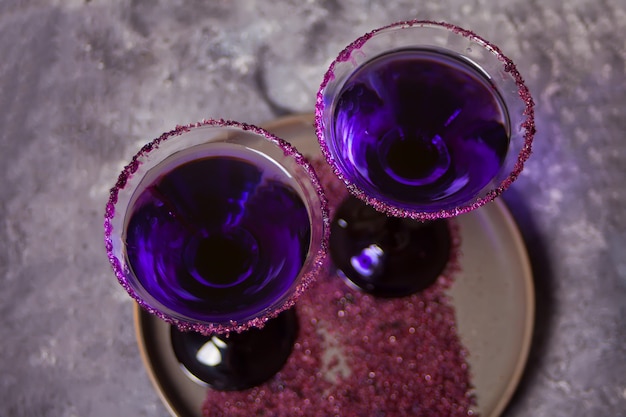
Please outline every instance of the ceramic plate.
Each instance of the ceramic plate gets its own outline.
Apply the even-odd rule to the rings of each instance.
[[[515,223],[501,199],[457,218],[462,238],[461,272],[457,274],[450,292],[457,317],[458,329],[461,340],[469,352],[468,358],[477,400],[476,410],[482,417],[497,417],[504,410],[520,380],[530,347],[534,317],[534,294],[531,270],[525,247]],[[200,417],[207,388],[199,385],[188,378],[179,365],[170,346],[169,325],[135,307],[136,334],[142,357],[151,379],[163,402],[173,416]],[[318,155],[319,151],[314,132],[312,114],[283,118],[263,126],[293,144],[305,155]]]

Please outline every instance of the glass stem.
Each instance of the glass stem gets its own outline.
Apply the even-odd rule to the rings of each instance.
[[[330,252],[333,262],[340,272],[353,284],[364,291],[383,297],[401,297],[423,290],[433,284],[446,267],[450,257],[452,240],[447,220],[438,220],[423,222],[410,219],[388,217],[350,195],[339,207],[331,225]]]

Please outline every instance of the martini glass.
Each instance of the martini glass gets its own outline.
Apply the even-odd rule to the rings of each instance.
[[[451,242],[449,223],[445,219],[476,209],[497,197],[517,178],[530,154],[534,131],[533,101],[514,63],[495,46],[472,32],[450,24],[426,21],[397,22],[366,34],[347,46],[329,66],[318,93],[316,107],[316,131],[322,151],[334,172],[347,186],[351,195],[338,210],[331,227],[330,253],[335,264],[351,283],[366,291],[382,296],[403,296],[425,288],[435,281],[448,262]]]
[[[144,146],[123,170],[111,192],[105,215],[105,241],[109,259],[119,282],[144,309],[171,324],[172,347],[184,370],[198,380],[216,389],[239,390],[260,384],[276,373],[288,358],[297,333],[297,318],[292,307],[320,271],[326,253],[329,223],[326,200],[313,168],[295,148],[261,128],[232,121],[210,120],[193,125],[180,126]]]

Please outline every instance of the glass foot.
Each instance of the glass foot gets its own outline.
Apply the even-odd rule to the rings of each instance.
[[[256,386],[268,380],[282,368],[290,355],[298,333],[298,323],[296,314],[293,308],[268,321],[262,329],[253,328],[241,333],[231,333],[227,336],[218,334],[206,336],[193,332],[181,332],[175,326],[171,326],[171,341],[175,355],[187,373],[214,389],[227,391],[242,390]]]
[[[331,226],[330,245],[330,254],[335,265],[347,279],[359,288],[376,296],[385,297],[401,297],[423,290],[435,282],[449,261],[452,242],[447,220],[439,220],[424,222],[408,219],[388,217],[350,195],[341,205],[336,213]]]

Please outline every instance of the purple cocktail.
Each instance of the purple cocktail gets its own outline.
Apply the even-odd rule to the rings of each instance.
[[[331,233],[331,254],[339,269],[356,284],[366,290],[385,296],[402,295],[421,289],[434,280],[445,266],[450,240],[442,220],[477,208],[498,196],[516,179],[529,155],[534,132],[533,101],[514,64],[496,47],[469,31],[443,23],[411,21],[397,23],[371,32],[358,39],[342,51],[326,73],[318,94],[316,109],[317,134],[325,157],[353,195],[374,208],[359,208],[356,199],[350,199],[335,218]],[[410,226],[408,219],[402,222],[384,216],[429,221],[423,224]]]
[[[334,113],[334,134],[336,139],[332,144],[342,170],[372,196],[402,208],[431,212],[458,206],[473,198],[498,172],[506,155],[509,142],[508,118],[498,93],[485,76],[459,58],[434,50],[406,49],[378,56],[357,69],[346,81],[338,95]]]
[[[195,152],[191,161],[182,156],[143,189],[135,200],[128,224],[126,240],[129,263],[140,284],[166,307],[199,321],[216,322],[238,321],[257,314],[283,296],[295,283],[308,253],[311,229],[310,220],[305,203],[289,182],[289,178],[271,159],[252,151],[225,147],[211,150],[209,156],[203,157]]]
[[[110,261],[120,283],[141,306],[173,325],[172,338],[174,348],[183,365],[191,346],[202,348],[197,335],[189,335],[186,331],[195,331],[207,337],[206,343],[217,343],[232,363],[224,362],[198,376],[210,385],[222,389],[242,389],[261,382],[280,368],[292,347],[281,338],[294,341],[298,323],[287,311],[320,271],[326,251],[328,222],[327,205],[320,185],[310,164],[290,145],[260,128],[229,121],[208,121],[196,125],[179,127],[145,146],[124,170],[112,190],[105,217],[105,238]],[[265,363],[261,377],[249,369],[226,368],[241,361]],[[268,372],[266,364],[274,360],[277,364]],[[221,335],[232,331],[241,333],[227,338]],[[291,326],[282,329],[274,320]],[[278,353],[279,359],[270,359],[270,353]],[[268,328],[272,336],[259,335]],[[240,346],[254,340],[254,346]],[[262,346],[262,352],[254,352]]]

